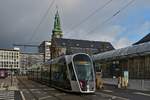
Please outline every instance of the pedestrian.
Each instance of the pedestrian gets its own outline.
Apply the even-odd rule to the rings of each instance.
[[[118,88],[121,88],[122,82],[121,76],[119,74],[118,79]]]
[[[102,70],[97,70],[96,75],[96,88],[99,89],[103,88],[103,83],[102,74]]]

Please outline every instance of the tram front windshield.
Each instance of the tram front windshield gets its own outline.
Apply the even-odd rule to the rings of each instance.
[[[93,80],[93,76],[94,78],[93,74],[93,70],[92,66],[93,68],[92,63],[89,57],[90,56],[80,54],[75,56],[73,57],[75,58],[73,58],[75,70],[78,78],[78,80],[84,80],[88,81]]]

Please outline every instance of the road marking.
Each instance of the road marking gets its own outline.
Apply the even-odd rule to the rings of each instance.
[[[148,94],[140,92],[134,92],[134,94],[137,94],[146,96],[150,96],[150,94]]]
[[[49,89],[43,89],[45,90],[52,91],[57,89],[51,88]]]
[[[6,100],[14,100],[14,91],[3,91],[3,93],[1,93],[0,98],[0,100],[2,99],[3,100],[3,99]]]
[[[117,96],[104,93],[97,92],[94,94],[106,96],[112,98],[113,99],[117,98],[123,100],[130,100],[130,99],[122,97]]]
[[[29,90],[34,91],[38,90],[40,89],[31,89]]]
[[[34,91],[34,93],[39,94],[44,93],[41,91]]]
[[[57,96],[62,96],[67,94],[65,93],[57,93],[53,95]]]
[[[20,91],[20,92],[22,99],[22,100],[26,100],[24,95],[22,91]]]
[[[39,100],[46,99],[51,97],[53,96],[47,96],[39,98]]]
[[[111,92],[112,93],[114,91],[108,90],[102,90],[105,92]]]

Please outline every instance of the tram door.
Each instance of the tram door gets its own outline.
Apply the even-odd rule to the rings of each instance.
[[[67,66],[65,59],[66,58],[62,58],[59,62],[60,66],[59,65],[60,69],[60,75],[61,73],[60,77],[61,75],[61,81],[62,79],[61,83],[63,88],[70,90],[71,88],[69,78],[68,74],[69,75],[68,73]]]

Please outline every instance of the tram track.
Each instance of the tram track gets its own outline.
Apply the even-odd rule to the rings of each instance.
[[[61,98],[51,93],[48,93],[49,95],[56,98],[58,100],[63,100]],[[42,91],[47,93],[47,92],[48,91],[40,87],[36,84],[33,84],[37,87],[39,87]]]
[[[89,98],[84,96],[89,94],[75,94],[66,92],[62,92],[69,95],[71,95],[76,96],[82,98],[84,100],[92,100]],[[62,99],[56,95],[55,95],[51,93],[49,93],[50,95],[54,97],[58,100],[65,100],[63,99]],[[45,91],[48,92],[46,90],[42,89],[45,93]],[[38,85],[36,84],[35,84],[36,86]]]
[[[57,91],[59,92],[61,92],[57,94],[56,92],[56,94],[52,93],[48,92],[49,91],[44,89],[46,88],[41,87],[37,84],[40,84],[33,81],[28,82],[28,84],[35,84],[33,85],[37,88],[35,89],[30,89],[28,85],[27,85],[19,78],[17,78],[19,82],[23,85],[24,89],[26,89],[32,97],[32,100],[44,100],[44,98],[49,98],[53,97],[57,100],[67,100],[65,99],[61,99],[63,98],[58,96],[63,96],[63,94],[66,94],[74,96],[79,98],[83,100],[93,100],[90,98],[85,96],[90,95],[91,96],[95,94],[76,94],[63,92]],[[41,92],[46,92],[47,96],[43,97],[40,97],[40,98],[36,96],[36,92],[35,94],[32,90],[39,90]],[[22,88],[21,90],[23,90]]]
[[[25,80],[20,77],[17,77],[18,80],[23,87],[21,88],[22,92],[25,88],[29,93],[29,96],[30,94],[32,99],[24,99],[27,100],[51,100],[55,99],[53,100],[72,100],[70,99],[74,100],[72,99],[77,100],[99,100],[101,98],[103,100],[111,100],[113,99],[112,96],[110,96],[104,95],[100,93],[88,94],[77,94],[65,92],[59,91],[56,89],[49,87],[48,89],[48,86],[44,85],[40,85],[39,83],[29,80]],[[43,94],[42,96],[38,95],[38,92]],[[118,100],[122,100],[124,99],[115,98],[115,100],[117,99]],[[26,83],[27,81],[27,85]],[[32,87],[33,85],[33,89]],[[77,99],[74,99],[75,98]]]
[[[63,96],[63,94],[65,94],[72,95],[78,97],[83,99],[81,100],[92,100],[89,98],[84,96],[87,94],[75,94],[63,92],[61,93],[59,90],[60,93],[59,94],[55,94],[51,93],[46,90],[44,90],[46,89],[41,87],[38,85],[39,84],[33,81],[31,81],[31,84],[35,84],[34,85],[35,87],[42,92],[46,92],[47,94],[48,96],[47,97],[53,97],[57,100],[65,100],[58,96]],[[34,92],[32,92],[32,90],[23,82],[21,82],[23,81],[18,78],[19,82],[23,85],[26,90],[29,91],[29,92],[32,96],[33,98],[31,99],[38,100],[44,100],[44,98],[47,98],[45,97],[38,98]],[[35,83],[33,83],[33,82],[34,82]],[[47,92],[48,92],[49,93],[47,93]]]
[[[33,98],[35,100],[40,100],[38,98],[30,89],[25,83],[20,80],[21,79],[17,77],[17,78],[19,82],[20,84],[21,82],[21,86],[22,84],[24,88],[22,89],[21,87],[20,90],[23,91],[23,89],[26,89],[30,94]]]
[[[47,98],[47,97],[54,97],[55,99],[57,99],[57,100],[64,100],[59,97],[57,95],[54,95],[54,94],[50,93],[47,91],[47,89],[46,90],[38,85],[36,84],[36,82],[33,83],[33,81],[32,82],[30,82],[32,84],[32,83],[34,84],[34,85],[37,89],[34,89],[34,90],[39,90],[40,92],[46,92],[47,96],[46,97],[42,97],[40,98],[38,96],[36,96],[36,93],[33,92],[32,90],[33,90],[33,89],[31,89],[21,79],[17,77],[18,81],[23,85],[24,89],[26,89],[30,94],[32,96],[32,100],[44,100],[44,98]],[[23,89],[21,88],[21,92]],[[48,92],[48,93],[47,92]]]
[[[86,95],[81,95],[79,96],[85,100],[92,100],[90,98],[86,97],[84,96]],[[88,93],[88,95],[89,95],[89,94]]]
[[[128,99],[116,96],[103,93],[99,92],[100,93],[88,94],[83,94],[79,97],[86,99],[84,100],[100,100],[98,99],[105,100],[130,100]]]

